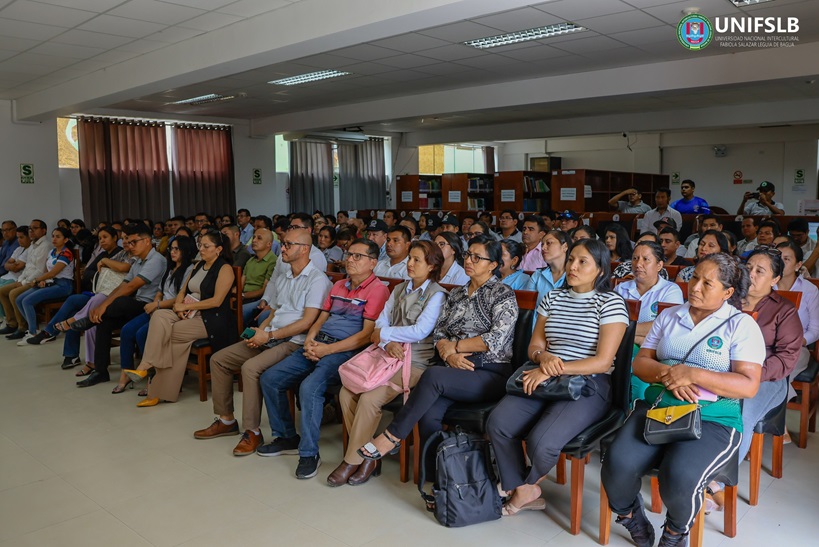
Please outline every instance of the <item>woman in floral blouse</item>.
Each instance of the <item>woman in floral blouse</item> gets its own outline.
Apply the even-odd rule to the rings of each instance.
[[[498,274],[502,261],[502,249],[500,243],[482,236],[478,236],[470,240],[468,251],[464,253],[464,269],[470,280],[467,284],[452,291],[442,310],[433,334],[436,350],[443,363],[427,369],[404,406],[384,432],[359,450],[359,454],[366,459],[380,459],[384,454],[397,451],[401,441],[410,434],[415,424],[418,424],[422,445],[435,432],[441,429],[443,417],[450,406],[457,402],[477,403],[499,400],[505,395],[505,384],[514,367],[511,362],[514,331],[518,315],[518,309],[514,291],[499,280]]]

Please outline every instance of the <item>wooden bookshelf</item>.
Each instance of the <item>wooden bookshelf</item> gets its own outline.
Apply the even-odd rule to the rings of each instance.
[[[495,173],[495,206],[498,211],[509,208],[519,211],[532,212],[540,212],[551,208],[551,172],[527,171],[510,171]]]
[[[419,210],[442,209],[442,175],[431,175],[410,174],[396,176],[397,204],[397,210]]]
[[[493,210],[495,201],[494,178],[493,174],[461,173],[447,174],[442,175],[443,197],[443,209],[455,211],[472,211]]]
[[[607,204],[610,199],[620,192],[631,187],[637,188],[643,195],[643,202],[653,205],[653,193],[660,187],[668,187],[670,180],[669,175],[580,169],[561,169],[552,171],[552,209],[559,211],[570,209],[580,212],[587,211],[608,211],[613,209]],[[561,199],[561,188],[567,189],[570,195],[573,188],[575,192],[575,200]],[[585,197],[587,185],[591,191],[591,197]],[[563,193],[563,197],[568,197],[567,193]]]

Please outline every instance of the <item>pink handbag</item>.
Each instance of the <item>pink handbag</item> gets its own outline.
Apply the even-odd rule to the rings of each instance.
[[[384,385],[388,385],[397,391],[402,391],[406,403],[410,390],[409,386],[411,363],[411,344],[402,344],[404,351],[404,359],[400,360],[393,357],[374,343],[340,366],[339,373],[343,385],[351,392],[357,394],[367,392]],[[390,381],[392,377],[398,370],[402,370],[402,380],[403,386],[398,386]]]

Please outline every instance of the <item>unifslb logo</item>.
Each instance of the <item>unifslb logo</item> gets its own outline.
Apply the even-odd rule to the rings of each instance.
[[[689,50],[699,50],[705,48],[711,41],[713,37],[713,27],[708,18],[700,14],[692,14],[684,17],[677,26],[677,36],[681,44]]]
[[[719,336],[715,336],[710,338],[707,342],[708,346],[713,349],[717,350],[720,349],[723,345],[723,341]]]

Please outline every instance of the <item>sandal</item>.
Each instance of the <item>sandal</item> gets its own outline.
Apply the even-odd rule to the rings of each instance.
[[[118,385],[113,389],[111,393],[114,394],[118,394],[122,393],[127,389],[134,389],[133,381],[129,380],[123,385]]]
[[[386,454],[381,454],[372,442],[369,442],[357,450],[358,455],[367,460],[376,461],[381,459],[386,455],[394,455],[399,452],[401,445],[401,440],[393,439],[385,430],[384,434],[385,438],[391,442],[395,447]],[[367,453],[364,452],[366,449]]]
[[[87,364],[82,366],[84,367],[79,371],[75,373],[75,377],[81,377],[90,375],[95,369],[96,368],[90,367]]]
[[[148,389],[146,387],[138,392],[138,396],[141,397],[146,397],[148,393]]]
[[[512,503],[508,502],[502,507],[502,516],[513,516],[523,511],[543,511],[546,507],[545,499],[541,498],[538,498],[519,507],[515,507]]]
[[[66,321],[62,321],[56,324],[55,323],[55,327],[58,331],[62,332],[66,332],[70,330],[70,324]]]

